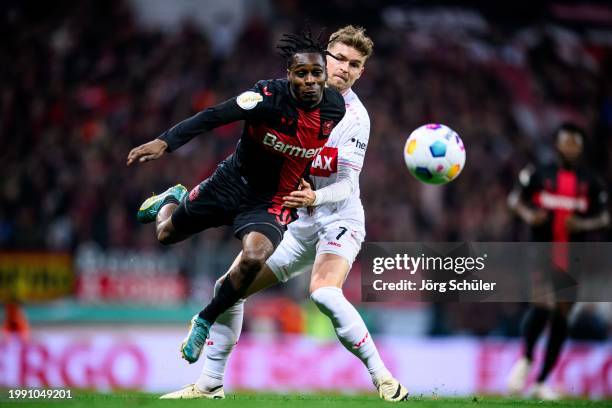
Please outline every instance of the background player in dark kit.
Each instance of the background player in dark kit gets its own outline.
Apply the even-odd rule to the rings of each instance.
[[[162,244],[172,244],[210,227],[232,224],[236,236],[242,241],[242,251],[239,263],[234,267],[211,303],[198,315],[194,316],[189,334],[181,349],[183,357],[192,363],[197,360],[204,345],[210,325],[220,314],[236,302],[243,294],[282,238],[286,225],[295,218],[295,210],[283,207],[282,198],[298,188],[300,178],[304,175],[313,157],[321,150],[335,125],[341,120],[345,112],[344,100],[338,91],[326,87],[326,47],[308,33],[297,35],[284,35],[279,48],[287,63],[287,79],[260,81],[252,88],[237,97],[203,111],[173,127],[154,140],[131,150],[128,156],[128,164],[157,159],[167,151],[173,151],[200,133],[231,122],[245,120],[244,128],[235,152],[221,163],[213,175],[197,186],[188,194],[182,185],[172,187],[164,193],[146,200],[139,211],[138,220],[144,223],[156,221],[157,237]]]
[[[531,241],[550,242],[570,242],[583,240],[586,232],[606,227],[609,223],[609,215],[606,208],[607,194],[600,179],[586,165],[581,159],[584,147],[585,132],[574,124],[567,123],[560,126],[555,133],[554,138],[559,160],[551,165],[538,167],[529,166],[520,172],[519,185],[510,195],[509,202],[511,209],[526,223],[531,227]],[[550,331],[543,364],[531,393],[536,397],[544,399],[557,399],[556,393],[544,384],[548,375],[553,369],[567,335],[567,318],[574,302],[555,302],[554,305],[534,303],[525,316],[523,325],[524,355],[515,365],[509,377],[509,390],[516,394],[523,390],[532,365],[534,348],[547,323],[550,322]]]

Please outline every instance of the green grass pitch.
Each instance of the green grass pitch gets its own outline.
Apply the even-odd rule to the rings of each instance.
[[[17,400],[8,398],[8,393],[5,389],[0,397],[0,407],[32,407],[43,408],[47,407],[104,408],[117,407],[152,408],[177,406],[182,407],[209,407],[232,408],[269,407],[287,408],[300,407],[306,408],[369,407],[388,407],[393,405],[380,400],[374,395],[361,395],[351,396],[341,395],[289,394],[239,393],[231,393],[223,400],[158,400],[159,394],[152,394],[133,392],[125,392],[105,394],[92,392],[74,391],[71,400],[61,400],[39,399],[33,400],[23,399]],[[593,401],[573,399],[550,402],[499,397],[477,396],[466,398],[438,398],[430,396],[414,396],[398,405],[403,406],[421,408],[443,408],[447,407],[456,408],[468,408],[495,407],[499,408],[512,407],[612,407],[612,401]]]

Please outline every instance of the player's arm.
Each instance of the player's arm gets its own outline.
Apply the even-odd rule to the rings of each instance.
[[[285,197],[284,206],[291,208],[315,206],[324,204],[342,201],[350,197],[357,187],[367,145],[369,134],[369,126],[355,126],[344,138],[344,143],[340,147],[338,153],[338,173],[336,182],[318,190],[312,190],[311,185],[302,179],[299,191],[292,192],[289,196]]]
[[[589,211],[590,215],[583,216],[577,215],[573,215],[567,218],[566,223],[567,228],[573,232],[585,232],[592,231],[608,227],[610,224],[610,215],[607,207],[608,203],[608,194],[600,180],[596,180],[589,194],[589,201],[592,206],[591,210]]]
[[[167,152],[174,151],[195,137],[220,126],[248,118],[263,99],[260,82],[254,88],[236,97],[206,109],[182,121],[163,133],[157,138],[131,150],[128,155],[127,164],[129,165],[136,161],[143,162],[157,159]]]
[[[534,208],[529,204],[529,200],[535,189],[538,182],[538,177],[533,166],[528,166],[519,172],[519,183],[509,195],[507,200],[509,208],[527,224],[533,226],[540,225],[545,222],[548,216],[548,212],[540,208]]]
[[[608,212],[604,211],[595,216],[589,217],[583,217],[574,215],[568,218],[566,222],[568,229],[574,232],[583,232],[592,231],[608,227],[610,223],[610,216]]]

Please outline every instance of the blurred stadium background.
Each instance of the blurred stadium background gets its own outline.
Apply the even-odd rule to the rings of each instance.
[[[375,52],[355,89],[370,112],[372,129],[361,185],[369,241],[525,241],[527,231],[507,211],[506,198],[521,167],[532,160],[552,160],[551,131],[563,120],[572,120],[588,129],[588,158],[610,185],[612,137],[612,6],[606,2],[531,1],[527,3],[330,0],[323,2],[222,0],[114,0],[40,3],[8,0],[2,6],[0,45],[0,156],[4,166],[0,180],[0,296],[5,324],[0,343],[0,387],[83,387],[103,390],[129,388],[160,392],[194,381],[200,369],[179,359],[178,348],[190,316],[209,299],[215,279],[226,270],[240,247],[228,229],[210,230],[172,248],[158,246],[151,227],[137,225],[134,214],[143,199],[180,181],[190,188],[208,175],[235,146],[241,126],[228,126],[201,137],[161,161],[127,168],[124,161],[130,148],[150,139],[183,118],[242,91],[259,79],[284,76],[284,64],[273,48],[281,33],[299,30],[307,17],[315,29],[326,26],[328,33],[347,23],[364,25],[375,42]],[[355,265],[344,290],[348,298],[358,306],[390,367],[412,392],[445,394],[502,393],[505,377],[519,350],[518,333],[523,304],[360,303],[359,264]],[[226,388],[274,391],[372,391],[360,363],[337,344],[329,322],[309,303],[305,278],[248,300],[243,337],[230,362]],[[612,398],[612,309],[605,304],[583,304],[574,314],[571,343],[550,381],[574,395]],[[467,167],[458,180],[445,187],[423,186],[409,176],[402,159],[403,142],[413,129],[428,121],[448,124],[461,135],[468,149]],[[592,238],[610,241],[609,231]],[[21,326],[20,312],[26,315],[29,327]]]

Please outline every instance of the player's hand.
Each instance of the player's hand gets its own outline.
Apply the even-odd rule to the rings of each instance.
[[[537,209],[532,211],[531,215],[528,220],[526,220],[529,225],[534,226],[538,226],[543,224],[548,218],[548,212],[545,210],[541,209]]]
[[[579,232],[584,230],[583,224],[583,220],[578,217],[572,215],[568,217],[567,217],[565,221],[565,225],[568,231],[571,232]]]
[[[127,165],[129,166],[136,161],[143,163],[144,162],[157,159],[163,155],[166,150],[168,146],[166,142],[160,139],[155,139],[149,142],[132,149],[129,153],[127,159]]]
[[[312,189],[310,184],[303,179],[301,179],[297,190],[292,192],[287,196],[283,197],[283,206],[289,208],[310,207],[314,202],[316,197],[315,193]]]

